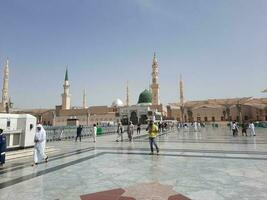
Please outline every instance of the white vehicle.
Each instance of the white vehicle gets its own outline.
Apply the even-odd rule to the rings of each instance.
[[[34,136],[36,129],[36,117],[33,116],[28,114],[0,114],[0,128],[4,130],[4,134],[6,135],[7,139],[7,148],[21,148],[30,147],[34,145]]]

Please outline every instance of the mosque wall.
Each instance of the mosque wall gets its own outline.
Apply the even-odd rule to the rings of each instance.
[[[230,111],[229,120],[225,107],[217,105],[219,106],[214,108],[209,107],[202,104],[204,106],[199,108],[194,109],[193,107],[185,107],[184,113],[184,117],[186,121],[192,121],[190,120],[196,121],[211,122],[216,121],[214,122],[229,121],[227,120],[235,121],[233,120],[239,121],[239,114],[236,106],[234,105],[230,106]],[[247,105],[243,105],[241,106],[242,116],[242,120],[245,121],[267,121],[267,108],[263,109],[261,109],[251,106]],[[167,118],[170,119],[181,121],[181,113],[180,108],[176,106],[172,106],[168,105],[167,108]],[[191,117],[189,116],[192,115]]]
[[[115,113],[110,113],[94,114],[90,114],[89,112],[89,115],[82,115],[64,116],[56,116],[55,122],[55,126],[66,126],[67,124],[67,120],[70,119],[76,119],[78,120],[80,125],[85,125],[83,126],[90,125],[91,125],[103,122],[112,122],[116,121],[116,118]]]

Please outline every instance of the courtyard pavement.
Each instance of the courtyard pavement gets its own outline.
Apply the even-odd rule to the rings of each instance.
[[[76,142],[72,140],[52,142],[47,143],[47,152],[50,161],[32,168],[32,149],[8,152],[6,167],[0,170],[0,199],[11,200],[16,199],[70,200],[74,199],[91,200],[134,199],[139,200],[180,200],[184,199],[203,200],[262,200],[267,199],[267,129],[256,129],[257,136],[239,137],[232,137],[230,130],[221,128],[203,128],[200,132],[171,130],[156,139],[160,148],[160,155],[149,155],[150,151],[147,137],[143,131],[142,137],[135,138],[133,142],[116,142],[116,135],[101,136],[97,138],[97,142],[93,143],[91,138],[83,138],[82,142]]]

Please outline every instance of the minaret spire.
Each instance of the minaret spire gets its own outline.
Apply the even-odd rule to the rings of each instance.
[[[157,84],[158,82],[158,63],[156,58],[156,54],[154,51],[154,54],[152,64],[152,84]]]
[[[62,95],[62,108],[63,110],[70,109],[70,87],[68,73],[68,67],[66,67],[65,77],[64,82],[64,86],[63,84],[64,91]]]
[[[152,64],[152,82],[151,86],[152,96],[152,105],[158,105],[160,104],[159,97],[159,92],[158,75],[158,63],[156,57],[156,53],[154,53]]]
[[[185,113],[184,109],[185,111],[184,106],[184,86],[182,78],[182,74],[180,74],[180,81],[179,85],[180,89],[180,110],[181,122],[183,123],[185,122],[184,117],[184,111]]]
[[[4,69],[3,85],[2,94],[2,104],[5,109],[6,107],[9,103],[9,98],[10,100],[9,95],[9,60],[7,56],[6,63]]]
[[[85,109],[89,108],[87,106],[87,98],[86,91],[84,88],[83,95],[83,108]]]
[[[68,66],[66,66],[65,79],[65,81],[68,81]]]
[[[129,87],[128,82],[127,80],[126,93],[126,106],[129,106]]]
[[[153,62],[157,62],[156,56],[156,52],[154,52],[153,58]]]
[[[180,74],[180,104],[183,105],[184,103],[184,86],[182,78],[182,74]]]

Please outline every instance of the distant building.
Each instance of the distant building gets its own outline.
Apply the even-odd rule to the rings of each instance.
[[[155,53],[153,59],[152,64],[152,83],[150,86],[149,90],[145,89],[144,91],[140,93],[139,98],[137,104],[131,105],[128,103],[124,106],[120,107],[118,110],[118,115],[123,124],[128,124],[129,120],[130,121],[134,124],[139,124],[137,123],[146,124],[148,119],[156,118],[156,120],[160,121],[167,114],[166,111],[165,107],[161,104],[160,103],[159,94],[158,73],[158,64]],[[127,86],[127,98],[126,102],[130,102],[129,101],[129,94],[128,83]]]
[[[184,122],[191,122],[195,121],[208,122],[213,122],[238,121],[250,121],[248,120],[257,121],[267,121],[267,98],[253,98],[247,97],[243,98],[221,99],[211,99],[199,101],[184,101],[184,93],[183,82],[180,78],[180,103],[170,103],[167,107],[167,118]]]
[[[185,101],[184,96],[184,84],[181,76],[180,75],[179,90],[180,97],[178,103],[170,103],[166,106],[163,106],[160,102],[160,88],[158,80],[159,74],[158,62],[154,53],[152,63],[152,71],[151,76],[152,82],[149,86],[149,88],[140,93],[137,103],[133,104],[130,103],[129,87],[127,81],[126,92],[126,97],[125,104],[119,99],[114,100],[110,106],[106,105],[102,106],[87,106],[87,101],[86,90],[83,91],[82,106],[78,107],[71,106],[71,99],[68,69],[66,69],[63,87],[63,92],[61,96],[62,100],[61,105],[57,105],[54,109],[34,109],[15,112],[18,113],[29,113],[37,117],[37,120],[45,125],[58,126],[75,125],[79,124],[84,125],[116,123],[120,121],[124,124],[128,124],[130,120],[135,124],[146,124],[148,119],[155,119],[159,121],[165,119],[176,120],[182,122],[191,122],[195,121],[208,122],[224,122],[236,120],[237,121],[247,121],[251,120],[256,121],[267,121],[267,98],[250,98],[214,99],[195,101]],[[11,104],[8,94],[8,85],[9,75],[8,60],[7,60],[4,71],[4,80],[2,94],[2,103],[0,103],[0,110],[3,112],[7,112]]]
[[[146,123],[146,122],[148,118],[148,111],[150,111],[150,107],[152,104],[152,97],[151,93],[147,90],[144,90],[139,96],[138,103],[135,105],[123,106],[118,109],[120,120],[124,124],[128,124],[130,120],[131,121],[135,124],[141,123],[142,124]]]
[[[75,121],[79,123],[77,124],[84,125],[91,125],[95,123],[96,124],[107,123],[107,124],[116,121],[116,111],[117,110],[112,107],[106,106],[95,106],[87,107],[87,103],[86,100],[87,100],[85,91],[84,90],[83,97],[83,106],[81,107],[71,107],[71,101],[70,86],[69,79],[68,70],[66,70],[63,88],[64,88],[64,91],[62,95],[62,105],[56,106],[55,110],[50,112],[54,113],[53,114],[52,125],[56,126],[60,126],[73,125],[73,121]],[[121,102],[114,102],[119,104]]]

